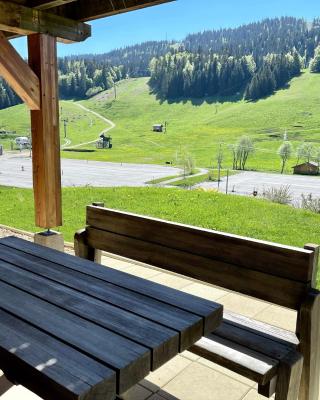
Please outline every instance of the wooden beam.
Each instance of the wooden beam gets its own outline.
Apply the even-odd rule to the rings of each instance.
[[[0,0],[0,30],[21,35],[27,35],[35,33],[40,33],[49,34],[58,38],[73,42],[77,42],[82,41],[91,36],[91,28],[89,25],[66,18],[55,15],[44,11],[26,7],[10,2]]]
[[[39,80],[37,76],[9,42],[3,33],[0,31],[0,74],[27,105],[32,110],[40,110],[40,97]]]
[[[138,1],[134,0],[125,0],[127,1],[119,0],[106,1],[96,0],[78,0],[77,2],[64,5],[51,10],[55,14],[80,21],[88,21],[109,16],[136,10],[151,6],[158,5],[176,0],[142,0]]]
[[[43,228],[51,228],[62,225],[61,194],[60,142],[59,131],[58,81],[56,38],[48,35],[40,34],[28,35],[29,64],[40,80],[41,111],[31,111],[31,119],[33,154],[32,153],[33,167],[33,181],[35,205],[35,221],[37,226]]]
[[[56,0],[52,1],[44,0],[28,0],[25,5],[28,7],[35,8],[39,10],[44,10],[56,7],[70,3],[77,1],[78,0]]]

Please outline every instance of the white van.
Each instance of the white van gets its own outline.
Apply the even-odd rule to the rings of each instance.
[[[30,139],[27,137],[17,137],[15,140],[17,146],[21,146],[25,147],[30,145]]]

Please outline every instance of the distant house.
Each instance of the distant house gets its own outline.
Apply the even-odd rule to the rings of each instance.
[[[164,125],[162,124],[156,124],[154,125],[153,126],[153,131],[156,132],[163,132]]]
[[[319,172],[319,167],[318,163],[310,161],[311,162],[306,162],[295,166],[293,167],[294,173],[294,174],[307,175],[318,175],[320,171]]]

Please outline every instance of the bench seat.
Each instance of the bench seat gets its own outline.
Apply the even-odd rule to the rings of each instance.
[[[101,251],[105,251],[157,267],[187,277],[293,310],[297,312],[296,337],[293,333],[235,314],[225,313],[223,323],[220,328],[199,341],[193,348],[194,352],[248,378],[257,382],[259,393],[267,397],[275,393],[275,400],[314,400],[319,400],[320,350],[320,293],[316,288],[319,249],[319,245],[307,244],[303,248],[293,247],[177,223],[106,208],[100,202],[87,207],[86,228],[75,234],[75,252],[78,256],[101,263]]]
[[[204,358],[216,363],[258,383],[259,387],[259,393],[268,397],[275,392],[275,384],[269,385],[267,391],[265,386],[277,376],[280,363],[290,355],[296,353],[298,354],[297,349],[299,343],[298,339],[294,333],[257,321],[251,319],[235,313],[225,312],[223,322],[217,330],[201,339],[194,345],[190,349],[190,351]]]

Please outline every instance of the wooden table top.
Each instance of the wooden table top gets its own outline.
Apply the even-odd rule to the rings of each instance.
[[[154,370],[196,342],[204,335],[218,327],[222,319],[222,306],[217,304],[152,282],[14,237],[0,238],[0,367],[8,376],[45,399],[114,399],[116,395],[125,392]]]

